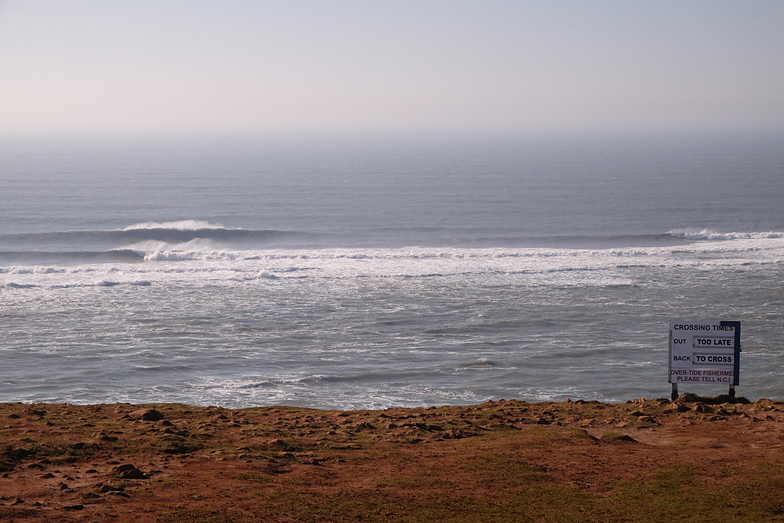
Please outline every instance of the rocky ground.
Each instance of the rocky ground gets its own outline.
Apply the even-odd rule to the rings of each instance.
[[[479,405],[347,412],[275,407],[236,410],[175,404],[135,405],[0,404],[0,520],[32,522],[85,521],[147,522],[202,521],[577,521],[774,521],[784,519],[784,401],[732,402],[686,395],[673,402],[666,400],[635,400],[621,404],[575,401],[558,403],[490,402]]]

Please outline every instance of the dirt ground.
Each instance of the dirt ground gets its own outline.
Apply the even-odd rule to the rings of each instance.
[[[274,407],[235,410],[174,404],[134,405],[0,404],[0,520],[29,522],[266,521],[636,521],[784,520],[784,402],[724,403],[707,398],[683,396],[677,401],[640,399],[618,404],[566,400],[561,403],[490,402],[479,405],[346,412]]]

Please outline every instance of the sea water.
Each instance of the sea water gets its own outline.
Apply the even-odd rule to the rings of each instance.
[[[742,347],[739,395],[783,399],[782,306],[784,302],[784,158],[781,136],[662,137],[302,140],[247,139],[188,142],[86,142],[5,140],[0,154],[0,401],[97,403],[112,402],[176,402],[233,407],[284,405],[347,409],[477,403],[495,399],[620,401],[668,395],[668,326],[670,319],[742,321]],[[681,392],[724,394],[726,385],[681,387]]]

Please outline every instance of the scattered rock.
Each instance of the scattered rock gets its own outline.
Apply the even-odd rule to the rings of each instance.
[[[113,474],[121,478],[126,479],[148,479],[148,476],[146,475],[140,470],[131,464],[126,464],[117,466],[113,470]]]
[[[600,440],[609,441],[632,442],[636,442],[636,440],[630,436],[625,434],[621,434],[610,432],[602,435]]]
[[[130,417],[140,419],[146,421],[159,421],[165,418],[162,413],[156,410],[152,409],[142,409],[131,412]]]
[[[460,429],[451,429],[444,432],[442,436],[443,439],[458,439],[467,438],[471,437],[476,436],[476,433],[471,432],[467,432]]]
[[[126,479],[148,479],[148,476],[144,474],[141,470],[135,468],[122,473],[121,473],[120,477]]]

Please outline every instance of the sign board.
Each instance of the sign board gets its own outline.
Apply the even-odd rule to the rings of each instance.
[[[734,386],[739,384],[740,328],[740,321],[713,321],[697,322],[672,320],[669,329],[669,382],[675,385],[679,383],[704,383],[723,384]]]

